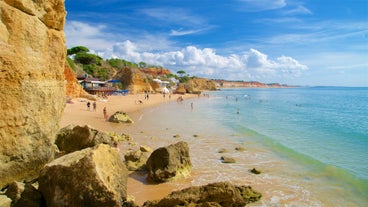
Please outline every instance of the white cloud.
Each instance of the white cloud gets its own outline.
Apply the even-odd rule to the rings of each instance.
[[[284,7],[288,4],[286,4],[286,0],[238,0],[244,4],[242,8],[247,11],[257,12],[260,11],[270,10],[279,9]]]
[[[98,50],[104,50],[104,49],[112,47],[114,43],[113,41],[108,41],[112,35],[112,34],[107,33],[103,32],[106,27],[106,26],[102,24],[96,25],[92,25],[81,22],[75,21],[71,21],[66,24],[65,29],[64,29],[67,41],[67,47],[71,47],[78,46],[80,45],[90,47],[88,46],[94,45],[93,49]]]
[[[215,50],[211,48],[206,48],[202,49],[194,46],[188,46],[184,48],[176,48],[172,47],[172,43],[164,36],[148,35],[142,35],[133,40],[128,37],[123,39],[118,35],[111,34],[104,31],[105,25],[91,25],[75,21],[68,23],[65,30],[68,48],[79,45],[87,46],[93,52],[104,58],[120,58],[137,63],[142,61],[148,64],[163,66],[173,71],[184,70],[189,74],[209,78],[217,78],[239,80],[247,80],[270,81],[286,77],[291,78],[300,76],[303,71],[309,68],[291,57],[282,56],[275,59],[271,59],[265,54],[255,49],[251,49],[240,54],[222,55],[217,54]]]
[[[301,5],[298,5],[296,8],[289,10],[283,13],[286,15],[297,15],[302,14],[309,15],[313,13],[308,9],[305,7]]]
[[[269,59],[267,55],[260,52],[254,49],[251,49],[241,56],[233,54],[228,56],[224,56],[216,54],[216,51],[210,48],[201,49],[193,46],[189,46],[179,50],[166,52],[159,52],[155,53],[142,51],[137,45],[130,41],[125,41],[125,42],[114,45],[111,56],[117,57],[135,62],[145,62],[149,64],[160,65],[169,68],[174,72],[178,70],[185,70],[188,74],[210,78],[217,78],[243,80],[269,79],[283,77],[296,77],[300,76],[302,71],[309,68],[291,57],[283,56],[279,57],[274,60]]]

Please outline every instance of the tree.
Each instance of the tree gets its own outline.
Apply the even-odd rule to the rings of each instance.
[[[102,58],[96,55],[92,54],[84,53],[85,52],[80,52],[75,55],[74,60],[78,63],[80,63],[84,65],[87,64],[96,64],[100,65],[102,60]]]
[[[179,70],[178,72],[177,70],[177,74],[181,75],[179,76],[181,77],[185,74],[187,73],[183,70]]]
[[[139,62],[139,68],[146,68],[147,66],[148,65],[144,62]]]
[[[67,49],[67,53],[68,57],[69,55],[73,55],[81,52],[85,53],[89,52],[89,49],[87,47],[81,46],[77,46],[69,49]]]

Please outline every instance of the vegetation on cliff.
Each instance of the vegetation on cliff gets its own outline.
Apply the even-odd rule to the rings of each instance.
[[[105,60],[99,56],[91,53],[87,47],[81,46],[77,46],[67,50],[67,61],[69,65],[73,70],[77,77],[84,77],[88,76],[100,79],[102,81],[115,79],[121,82],[116,86],[120,89],[127,89],[133,93],[147,91],[161,92],[161,85],[153,80],[158,79],[162,81],[166,81],[166,87],[174,89],[178,83],[183,83],[188,92],[204,90],[213,90],[216,88],[214,82],[207,86],[203,83],[209,83],[209,80],[203,81],[193,76],[189,76],[184,70],[179,70],[176,75],[169,70],[162,67],[163,66],[150,65],[144,62],[135,63],[127,60],[116,58],[107,59]],[[202,82],[202,84],[191,84],[194,83]]]

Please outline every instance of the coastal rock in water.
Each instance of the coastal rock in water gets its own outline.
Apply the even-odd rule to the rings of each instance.
[[[189,148],[187,142],[178,142],[178,143],[156,149],[151,155],[147,161],[146,165],[148,170],[148,180],[156,182],[164,182],[172,180],[180,177],[189,175],[192,167],[189,154]]]
[[[39,189],[46,201],[47,207],[71,206],[88,207],[113,207],[120,206],[126,201],[127,195],[127,170],[124,165],[117,150],[105,144],[101,144],[93,148],[89,148],[71,153],[57,159],[48,164],[41,171],[39,179]]]
[[[110,117],[108,121],[110,122],[119,123],[134,123],[134,122],[126,113],[121,111],[117,111],[116,113],[111,116]]]
[[[148,159],[150,153],[139,150],[135,150],[137,151],[131,151],[127,152],[124,156],[126,163],[127,169],[131,171],[141,170],[145,170],[146,168],[146,163]]]
[[[221,182],[200,186],[196,186],[173,192],[166,197],[158,201],[149,201],[144,203],[143,207],[161,207],[184,206],[215,206],[238,207],[242,207],[249,203],[258,201],[261,197],[261,194],[252,190],[251,186],[235,186],[229,183],[225,182]]]
[[[41,193],[34,187],[29,183],[23,184],[25,183],[18,182],[14,182],[10,184],[9,185],[5,194],[12,200],[12,207],[26,207],[24,206],[31,207],[38,207],[42,206],[43,199]]]
[[[58,147],[60,151],[64,151],[66,153],[72,152],[95,146],[102,143],[107,145],[113,146],[114,138],[110,136],[106,133],[93,128],[87,125],[81,126],[69,125],[61,129],[60,129],[56,136],[56,140],[55,143]]]
[[[31,180],[37,177],[40,169],[53,157],[53,144],[59,121],[65,106],[65,97],[64,68],[66,56],[65,39],[63,30],[66,12],[64,6],[64,0],[33,1],[15,0],[0,1],[0,106],[0,189],[15,180]]]

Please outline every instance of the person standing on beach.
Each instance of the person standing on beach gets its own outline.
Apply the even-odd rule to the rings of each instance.
[[[108,115],[107,114],[107,110],[105,106],[103,109],[103,112],[104,118],[107,122]]]
[[[90,111],[90,102],[88,100],[87,105],[87,110]]]
[[[93,102],[93,111],[96,111],[97,106],[96,102]]]

